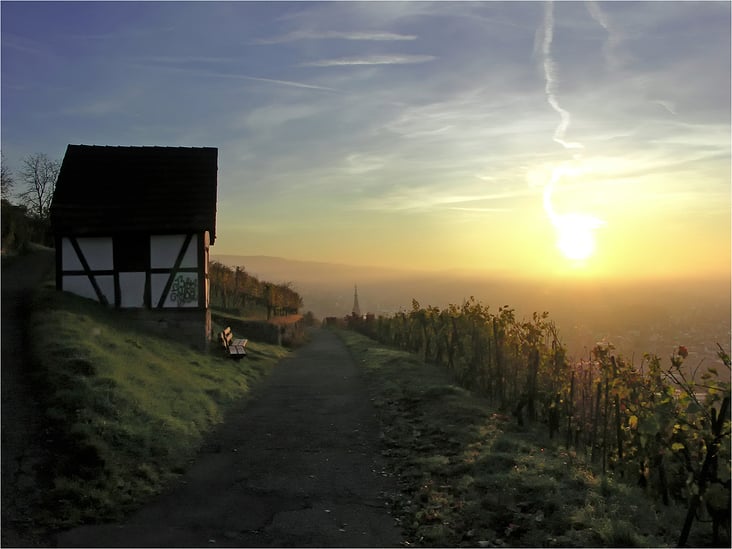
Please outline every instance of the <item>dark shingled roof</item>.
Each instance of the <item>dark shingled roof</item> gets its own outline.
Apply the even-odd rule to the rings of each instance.
[[[212,245],[215,239],[217,188],[217,149],[208,147],[129,147],[68,145],[59,174],[50,211],[52,228],[56,234],[105,234],[140,231],[166,233],[181,231],[209,231]]]

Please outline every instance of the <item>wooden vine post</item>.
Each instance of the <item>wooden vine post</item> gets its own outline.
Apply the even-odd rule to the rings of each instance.
[[[597,449],[598,445],[597,436],[597,426],[599,422],[600,414],[600,408],[602,396],[602,380],[599,380],[597,384],[597,392],[595,406],[594,417],[592,423],[592,433],[591,437],[592,455],[592,463],[597,463]]]
[[[606,474],[607,457],[608,449],[608,433],[609,399],[609,374],[606,368],[605,377],[604,405],[603,424],[603,435],[602,458],[602,471],[603,475]]]
[[[720,444],[723,437],[722,430],[728,415],[730,401],[730,397],[725,397],[723,401],[718,415],[713,419],[712,428],[713,439],[707,447],[707,452],[697,480],[697,489],[691,500],[684,524],[678,542],[678,547],[683,547],[686,545],[693,521],[702,498],[706,489],[712,467],[716,460]]]
[[[618,392],[616,391],[614,398],[614,404],[616,412],[616,431],[618,454],[618,462],[622,464],[623,456],[622,425],[621,412]],[[613,375],[614,379],[617,379],[617,365],[615,356],[611,356],[611,360],[613,365]]]
[[[574,413],[574,395],[575,377],[575,373],[572,369],[570,384],[569,398],[568,398],[566,407],[567,415],[566,447],[568,452],[572,443],[572,424]]]

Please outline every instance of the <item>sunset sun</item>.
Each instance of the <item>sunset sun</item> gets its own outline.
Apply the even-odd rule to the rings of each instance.
[[[575,261],[583,261],[588,259],[594,255],[596,251],[596,247],[594,231],[605,223],[600,220],[585,214],[569,213],[571,214],[557,215],[553,221],[557,230],[557,247],[565,258]]]
[[[575,232],[564,230],[558,235],[557,246],[561,252],[567,259],[574,260],[583,260],[587,259],[593,255],[595,251],[595,246],[594,237],[591,232],[586,230]]]

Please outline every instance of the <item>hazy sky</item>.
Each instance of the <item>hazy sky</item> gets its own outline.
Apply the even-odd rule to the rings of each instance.
[[[565,272],[619,276],[728,275],[730,270],[730,3],[632,2],[405,2],[248,2],[80,3],[2,2],[2,149],[11,170],[17,171],[25,154],[42,151],[60,160],[67,144],[201,146],[219,147],[219,200],[215,254],[271,255],[297,259],[436,269],[487,269],[529,277]],[[100,194],[104,194],[104,174],[100,174]]]

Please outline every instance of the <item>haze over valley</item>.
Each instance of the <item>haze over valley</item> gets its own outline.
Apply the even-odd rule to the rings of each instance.
[[[613,344],[619,353],[639,363],[644,353],[654,353],[665,359],[679,345],[687,346],[691,363],[716,361],[716,342],[730,348],[730,283],[724,279],[677,279],[662,281],[658,279],[627,281],[569,278],[536,278],[454,270],[435,271],[396,269],[321,262],[296,261],[266,256],[212,255],[212,259],[230,266],[240,266],[253,275],[274,282],[289,282],[303,297],[303,311],[312,311],[319,320],[328,316],[343,317],[351,313],[354,299],[354,286],[358,286],[358,296],[361,312],[387,315],[411,310],[413,298],[423,306],[447,307],[450,303],[459,305],[472,296],[497,313],[499,306],[508,305],[515,309],[517,318],[530,318],[534,311],[548,311],[558,327],[572,358],[585,357],[595,343],[605,341]]]

